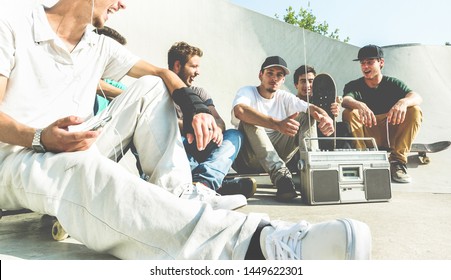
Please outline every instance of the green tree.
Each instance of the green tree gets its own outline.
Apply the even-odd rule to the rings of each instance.
[[[339,29],[335,29],[335,30],[329,33],[329,24],[325,21],[318,24],[316,16],[314,16],[311,9],[305,9],[301,7],[298,13],[295,12],[293,8],[290,6],[286,10],[287,14],[283,16],[283,20],[287,23],[315,32],[322,35],[327,36],[333,39],[340,40],[339,33]],[[348,37],[342,41],[346,43],[351,39]],[[276,18],[279,19],[279,15],[275,15]]]

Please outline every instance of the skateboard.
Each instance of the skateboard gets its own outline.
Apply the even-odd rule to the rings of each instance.
[[[46,227],[48,223],[48,225],[51,226],[51,230],[52,238],[57,241],[61,241],[67,239],[69,236],[67,232],[64,229],[59,222],[56,217],[51,216],[47,215],[43,215],[41,219],[41,221]],[[0,209],[0,219],[5,216],[10,216],[28,213],[29,213],[33,212],[27,209],[11,210],[4,210]]]
[[[451,141],[440,141],[438,142],[426,144],[422,143],[414,143],[412,144],[410,152],[415,153],[417,153],[421,163],[425,164],[429,164],[431,160],[427,154],[430,153],[434,153],[442,151],[447,149],[451,145]]]
[[[330,109],[331,104],[335,102],[337,97],[335,81],[333,79],[329,74],[325,73],[321,73],[316,76],[313,81],[311,103],[317,106],[326,111],[331,118],[334,119],[334,117]]]
[[[341,103],[343,97],[337,97],[336,86],[334,79],[327,73],[321,73],[316,76],[313,81],[311,103],[319,107],[327,112],[329,116],[334,122],[334,132],[333,137],[336,138],[337,136],[337,121],[330,108],[332,103]],[[337,143],[335,139],[333,141],[333,151],[337,147]],[[322,146],[320,143],[320,147]]]

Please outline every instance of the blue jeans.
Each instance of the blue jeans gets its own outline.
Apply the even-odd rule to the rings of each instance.
[[[211,141],[204,151],[198,151],[195,142],[189,144],[186,138],[182,136],[184,146],[186,151],[192,172],[193,182],[199,182],[203,183],[211,189],[216,190],[220,188],[224,178],[229,171],[240,149],[243,137],[242,133],[235,129],[229,129],[223,132],[223,144],[219,147]]]

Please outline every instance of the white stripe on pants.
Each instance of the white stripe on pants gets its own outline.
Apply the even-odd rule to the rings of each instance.
[[[212,210],[209,205],[193,201],[183,200],[155,185],[150,184],[131,174],[118,164],[102,155],[95,149],[84,152],[54,154],[50,153],[38,154],[26,149],[4,145],[0,148],[0,208],[5,209],[27,208],[37,212],[56,216],[69,234],[89,247],[97,251],[110,253],[120,258],[129,259],[243,259],[253,233],[261,219],[261,215],[245,215],[241,213],[223,210]],[[147,171],[157,171],[163,179],[153,175],[152,181],[170,184],[177,182],[184,182],[186,175],[190,181],[190,172],[188,164],[177,162],[186,158],[177,130],[168,124],[175,115],[169,95],[160,79],[146,77],[142,79],[112,105],[113,119],[104,130],[98,144],[102,152],[114,158],[113,147],[117,149],[120,145],[118,140],[106,143],[108,133],[112,139],[119,139],[112,127],[121,133],[121,139],[125,145],[130,139],[134,139]],[[144,88],[153,88],[147,93],[141,93]],[[143,98],[129,96],[139,93]],[[118,116],[130,118],[123,121]],[[152,136],[144,137],[146,131]],[[162,157],[170,163],[161,162]],[[151,131],[159,135],[154,136]]]

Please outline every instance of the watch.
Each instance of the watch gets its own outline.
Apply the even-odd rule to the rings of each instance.
[[[36,129],[33,139],[32,144],[32,148],[35,152],[40,153],[45,153],[46,151],[45,147],[42,145],[41,140],[41,136],[43,129]]]

